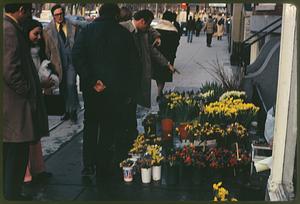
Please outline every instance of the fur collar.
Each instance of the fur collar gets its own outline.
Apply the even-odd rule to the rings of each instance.
[[[159,20],[157,24],[153,26],[156,29],[170,31],[178,32],[175,26],[169,21],[161,19],[162,20]]]

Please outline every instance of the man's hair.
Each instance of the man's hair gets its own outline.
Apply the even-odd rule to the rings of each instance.
[[[31,11],[32,7],[32,4],[30,3],[24,3],[22,4],[6,4],[5,7],[5,12],[10,13],[14,13],[18,11],[22,6],[25,11]]]
[[[171,11],[167,11],[163,13],[162,19],[167,20],[171,22],[174,21],[174,16],[172,12]]]
[[[136,12],[133,17],[136,20],[144,19],[147,24],[150,24],[151,22],[154,18],[154,17],[153,13],[149,10],[145,9],[146,10],[141,10]]]
[[[57,9],[61,8],[63,13],[64,14],[65,14],[65,10],[64,7],[63,7],[59,4],[54,5],[51,9],[52,16],[53,14],[54,16],[54,11]]]
[[[114,17],[119,17],[120,13],[120,9],[117,4],[111,3],[105,3],[100,7],[99,12],[99,16]]]
[[[120,16],[119,20],[120,22],[127,21],[132,19],[132,14],[131,10],[127,7],[122,7],[120,10]]]

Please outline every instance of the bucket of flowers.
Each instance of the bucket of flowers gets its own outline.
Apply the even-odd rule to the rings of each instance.
[[[158,145],[149,145],[147,148],[147,152],[152,158],[152,179],[155,181],[159,181],[161,178],[161,165],[164,158],[162,155],[161,150],[162,152],[162,147]]]
[[[180,156],[180,150],[172,148],[167,151],[165,159],[163,160],[164,168],[164,172],[166,179],[166,183],[169,185],[174,185],[179,183],[179,173],[180,167],[182,164],[182,159]]]
[[[237,199],[233,197],[230,193],[226,188],[222,186],[223,183],[221,182],[217,182],[219,183],[214,183],[213,186],[213,193],[214,197],[213,201],[237,201]]]
[[[120,163],[120,166],[123,170],[123,178],[125,182],[132,182],[133,178],[133,167],[135,163],[131,158],[128,158],[124,160]]]
[[[144,183],[146,184],[151,182],[151,172],[152,162],[152,158],[150,154],[146,152],[142,157],[137,160],[137,164],[139,168],[141,171],[141,175],[142,183]]]

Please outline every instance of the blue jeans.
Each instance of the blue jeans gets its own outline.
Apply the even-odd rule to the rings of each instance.
[[[188,36],[187,34],[187,42],[192,42],[193,35],[193,31],[189,30],[187,32]]]

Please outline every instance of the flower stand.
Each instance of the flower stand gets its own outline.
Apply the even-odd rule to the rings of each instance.
[[[141,168],[141,173],[142,183],[145,183],[146,184],[151,182],[151,168]]]
[[[152,169],[152,178],[154,181],[158,181],[161,180],[161,166],[153,166]]]
[[[133,168],[131,167],[123,167],[123,177],[125,182],[132,182],[133,178]]]

